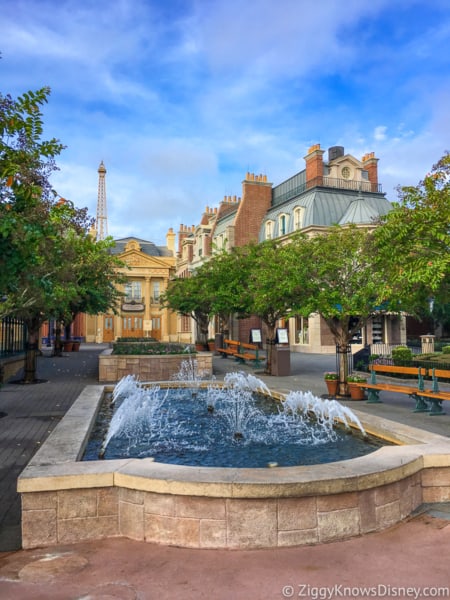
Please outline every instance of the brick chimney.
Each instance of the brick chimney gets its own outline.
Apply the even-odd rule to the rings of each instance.
[[[320,148],[320,144],[315,144],[309,148],[308,153],[304,158],[306,165],[306,187],[309,188],[318,185],[322,185],[323,179],[323,154],[326,152]]]
[[[377,164],[379,160],[375,156],[374,151],[366,154],[362,157],[362,161],[364,168],[368,173],[368,178],[372,185],[371,187],[373,192],[376,192],[378,189],[378,166]]]
[[[253,241],[257,241],[262,220],[271,205],[272,195],[272,183],[268,183],[266,175],[256,175],[252,173],[247,173],[245,179],[242,183],[242,196],[236,216],[235,221],[235,246],[241,246]]]

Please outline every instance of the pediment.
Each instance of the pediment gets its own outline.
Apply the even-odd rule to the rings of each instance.
[[[168,269],[175,264],[175,259],[171,257],[166,257],[164,258],[147,255],[139,250],[134,249],[130,249],[120,255],[120,259],[126,264],[131,267],[135,267]]]
[[[330,162],[330,166],[334,166],[335,165],[341,167],[347,165],[351,166],[355,168],[363,168],[363,166],[362,162],[357,159],[352,155],[348,154],[345,155],[337,158]]]

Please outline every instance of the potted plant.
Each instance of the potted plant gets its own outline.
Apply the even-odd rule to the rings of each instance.
[[[364,388],[359,385],[353,385],[356,384],[360,384],[366,382],[367,380],[366,378],[360,375],[350,375],[347,377],[347,381],[350,394],[352,400],[361,400],[365,399],[365,392]]]
[[[215,350],[215,340],[214,338],[210,338],[207,340],[209,351],[214,352]]]
[[[338,374],[335,372],[326,372],[324,375],[325,382],[327,386],[328,392],[329,395],[334,396],[337,394],[338,386]]]

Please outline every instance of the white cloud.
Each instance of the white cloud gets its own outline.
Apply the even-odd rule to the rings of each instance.
[[[373,150],[379,158],[380,179],[390,199],[395,199],[394,185],[416,183],[442,155],[450,138],[448,53],[450,22],[446,2],[374,1],[302,0],[240,2],[236,0],[214,0],[180,3],[176,0],[118,0],[114,2],[66,0],[20,0],[2,3],[2,59],[0,63],[1,92],[15,95],[50,84],[52,93],[44,112],[46,135],[60,138],[68,147],[57,161],[62,170],[53,178],[57,190],[80,206],[87,206],[95,217],[99,162],[105,161],[109,230],[118,236],[135,234],[163,244],[168,227],[197,223],[205,206],[216,206],[224,195],[241,195],[241,182],[247,170],[266,174],[275,185],[304,167],[303,157],[310,144],[320,142],[324,148],[339,144],[357,156]]]

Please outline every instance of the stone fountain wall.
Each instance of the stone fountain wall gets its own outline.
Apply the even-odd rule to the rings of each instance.
[[[400,444],[386,447],[356,459],[305,467],[238,469],[195,467],[158,463],[151,458],[89,461],[80,462],[86,439],[91,429],[106,388],[99,385],[86,388],[29,463],[18,479],[18,490],[22,497],[22,545],[26,549],[114,536],[122,536],[153,543],[200,548],[260,548],[293,546],[341,540],[384,529],[406,519],[421,503],[450,502],[450,442],[447,438],[373,416],[356,413],[367,431]]]
[[[132,374],[137,376],[140,381],[167,381],[172,379],[180,370],[182,362],[190,359],[186,354],[168,355],[115,355],[111,354],[111,350],[107,350],[99,356],[99,383],[115,382],[119,381],[122,377]],[[204,379],[211,379],[212,373],[212,353],[208,352],[199,352],[192,356],[193,360],[197,361],[198,372],[204,373]]]

